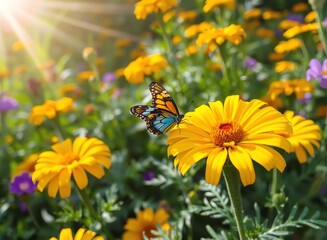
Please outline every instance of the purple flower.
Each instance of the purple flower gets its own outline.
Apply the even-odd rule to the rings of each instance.
[[[112,72],[108,72],[104,74],[102,79],[103,83],[109,83],[113,82],[116,78],[116,74]]]
[[[322,25],[325,27],[327,27],[327,17],[323,20]]]
[[[15,177],[10,183],[10,192],[17,195],[30,194],[34,193],[37,184],[34,184],[31,177],[30,173],[26,172],[23,172],[22,174]]]
[[[316,79],[320,81],[320,87],[325,88],[327,88],[327,59],[324,60],[322,64],[321,64],[319,60],[314,58],[309,63],[309,68],[306,73],[306,78],[309,82],[312,79]]]
[[[249,70],[253,69],[257,64],[257,63],[256,59],[252,58],[253,57],[249,57],[247,58],[246,58],[245,62],[246,66]]]
[[[288,20],[295,21],[302,23],[304,23],[304,19],[303,16],[296,14],[289,14],[287,17]]]
[[[23,212],[27,212],[28,210],[28,205],[24,202],[19,201],[18,204],[18,206],[22,213]]]
[[[155,177],[155,173],[152,171],[146,171],[143,175],[143,180],[146,181],[150,181]]]
[[[0,112],[5,112],[16,109],[19,105],[17,101],[13,98],[3,95],[1,96],[0,94]]]
[[[299,102],[303,104],[307,104],[311,101],[312,97],[312,94],[308,92],[306,92],[304,97],[302,99],[298,99]]]

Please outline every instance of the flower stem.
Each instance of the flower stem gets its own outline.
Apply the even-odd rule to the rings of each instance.
[[[243,220],[243,216],[242,201],[240,187],[240,179],[239,174],[236,168],[231,164],[225,164],[224,168],[223,169],[224,176],[227,187],[228,193],[231,203],[234,214],[235,219],[240,240],[244,240],[246,239],[245,234],[245,230]]]
[[[29,202],[25,203],[27,205],[27,209],[29,213],[34,224],[38,230],[41,230],[41,227],[36,220],[35,216]]]
[[[64,139],[64,135],[60,124],[59,117],[59,113],[58,116],[57,116],[53,119],[55,130],[57,136],[60,140],[61,141],[65,140]]]
[[[162,31],[162,35],[164,40],[166,44],[166,49],[167,59],[170,64],[174,76],[178,82],[180,86],[180,89],[182,89],[182,84],[178,69],[177,68],[177,58],[176,58],[172,43],[171,42],[170,38],[166,30],[165,24],[163,20],[163,15],[161,14],[159,14],[158,19],[159,24]]]
[[[271,189],[271,197],[272,199],[277,192],[278,180],[278,173],[276,168],[274,168],[273,171],[273,175]]]
[[[75,189],[77,189],[78,194],[82,202],[89,212],[91,216],[101,224],[101,227],[103,231],[107,238],[108,239],[114,239],[114,238],[108,230],[104,221],[101,216],[99,216],[95,209],[92,206],[86,194],[83,190],[79,189],[77,185],[75,185]]]

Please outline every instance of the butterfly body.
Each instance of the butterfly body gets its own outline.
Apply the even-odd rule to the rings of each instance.
[[[166,89],[162,86],[156,82],[152,82],[149,86],[149,89],[152,95],[152,106],[142,105],[133,106],[130,110],[131,114],[135,115],[146,122],[146,125],[149,132],[158,135],[165,133],[172,129],[175,125],[180,123],[184,116],[180,114],[176,105],[174,101]]]

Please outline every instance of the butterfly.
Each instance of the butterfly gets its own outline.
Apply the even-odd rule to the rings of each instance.
[[[156,135],[160,135],[167,132],[172,129],[175,125],[180,123],[184,116],[180,114],[176,105],[173,99],[168,92],[163,86],[156,82],[152,82],[149,86],[149,89],[152,95],[152,106],[143,105],[139,105],[131,107],[130,112],[133,115],[145,121],[146,122],[147,130],[151,133]]]

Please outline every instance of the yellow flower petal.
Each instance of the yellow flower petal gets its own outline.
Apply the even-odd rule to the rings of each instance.
[[[69,197],[71,194],[71,174],[73,173],[74,178],[73,179],[79,188],[85,188],[88,183],[88,179],[85,170],[100,180],[105,174],[103,167],[108,168],[111,166],[111,155],[109,147],[107,146],[101,141],[95,138],[90,138],[90,139],[78,137],[73,142],[69,139],[51,146],[54,152],[48,151],[40,154],[40,156],[35,166],[35,170],[32,176],[33,181],[38,182],[38,190],[43,191],[48,185],[48,193],[50,197],[55,197],[59,189],[59,193],[62,198]]]
[[[228,151],[229,156],[232,163],[236,168],[239,171],[242,184],[245,186],[250,185],[248,184],[253,184],[255,180],[255,173],[253,165],[250,156],[243,148],[239,147],[235,147],[233,148],[229,148]]]
[[[60,233],[59,239],[62,240],[73,240],[72,232],[70,228],[64,228],[66,229],[62,229]]]
[[[206,167],[205,178],[207,183],[217,185],[220,179],[223,166],[224,165],[227,158],[227,150],[223,148],[216,148],[216,149],[212,151],[209,155],[206,163]]]
[[[83,168],[81,167],[77,167],[73,169],[73,176],[79,189],[84,189],[88,184],[88,179],[86,174]]]

